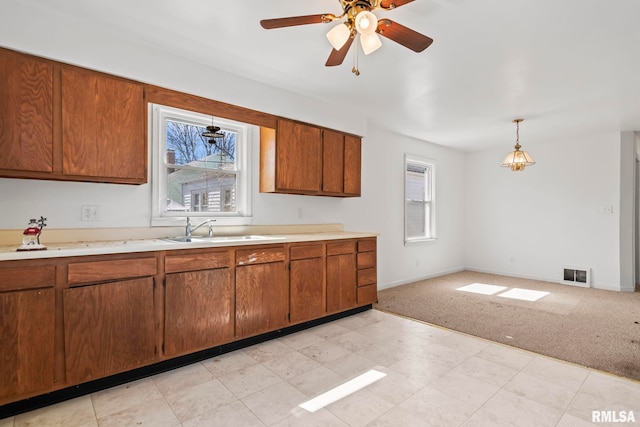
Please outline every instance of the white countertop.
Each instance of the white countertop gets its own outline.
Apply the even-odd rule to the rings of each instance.
[[[193,236],[193,242],[177,242],[166,239],[141,239],[102,241],[87,241],[63,243],[55,243],[47,246],[47,250],[27,251],[17,251],[17,246],[0,246],[0,261],[50,258],[140,252],[174,250],[219,247],[272,244],[299,242],[376,237],[377,233],[355,232],[342,232],[301,233],[297,234],[263,234],[259,240],[244,240],[236,236],[219,236],[209,241],[200,236]]]

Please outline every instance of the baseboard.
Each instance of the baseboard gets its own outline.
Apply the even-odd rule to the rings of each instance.
[[[517,274],[517,273],[483,269],[469,267],[464,270],[470,271],[518,278],[528,279],[573,286],[618,292],[626,292],[633,291],[633,289],[628,289],[624,287],[615,287],[600,285],[583,286],[575,284],[570,284],[562,280],[550,277],[529,275]]]
[[[555,283],[559,283],[563,282],[554,278],[543,276],[530,275],[522,274],[518,274],[511,272],[501,271],[497,270],[483,269],[471,267],[467,267],[465,270],[474,272],[498,275],[519,278],[533,280]]]
[[[414,278],[403,280],[382,284],[378,283],[378,290],[381,290],[394,287],[412,283],[424,280],[426,280],[445,275],[460,272],[466,270],[465,268],[456,268],[454,269],[446,270],[428,275],[426,276],[422,276]]]

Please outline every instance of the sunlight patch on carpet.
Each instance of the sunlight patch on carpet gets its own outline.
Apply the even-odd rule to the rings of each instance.
[[[539,291],[518,288],[514,288],[502,293],[496,296],[515,299],[529,301],[537,301],[545,296],[550,294],[549,292]]]
[[[508,288],[507,287],[478,283],[474,283],[457,289],[455,290],[474,293],[486,295],[492,295]]]

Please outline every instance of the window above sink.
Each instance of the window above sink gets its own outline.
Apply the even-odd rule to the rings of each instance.
[[[199,113],[151,103],[149,109],[153,170],[151,183],[152,193],[152,225],[168,226],[182,225],[186,216],[204,219],[216,218],[216,225],[239,225],[251,223],[251,138],[258,134],[253,125],[214,117]],[[211,138],[202,135],[212,124],[219,128],[220,138]]]

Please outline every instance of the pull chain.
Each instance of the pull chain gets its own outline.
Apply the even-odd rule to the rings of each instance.
[[[359,76],[360,72],[358,68],[358,50],[359,52],[357,40],[354,40],[355,47],[354,51],[353,60],[353,64],[352,73],[356,75],[354,76]],[[360,37],[358,34],[356,37]]]

